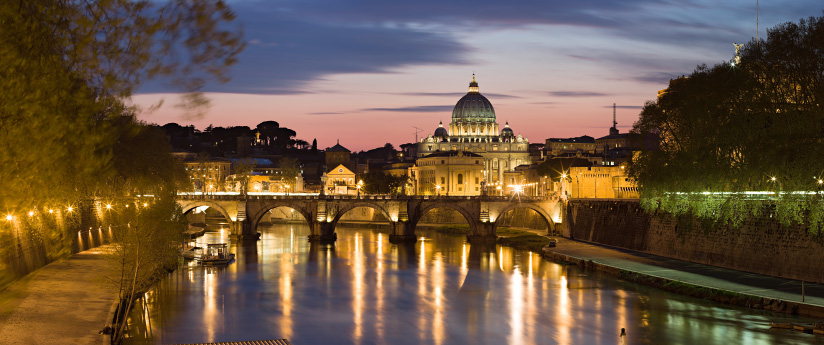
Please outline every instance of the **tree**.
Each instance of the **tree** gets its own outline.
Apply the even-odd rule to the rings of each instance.
[[[820,140],[824,132],[824,51],[820,48],[824,39],[824,17],[814,17],[794,23],[785,23],[769,30],[767,40],[749,42],[743,48],[738,63],[724,63],[709,67],[702,65],[686,78],[676,78],[658,99],[647,103],[633,129],[642,139],[654,138],[654,145],[647,145],[631,163],[628,171],[643,187],[642,202],[647,209],[660,208],[677,216],[688,215],[721,223],[737,225],[750,215],[758,215],[766,210],[762,203],[748,200],[751,191],[763,191],[776,193],[769,196],[775,208],[775,216],[784,224],[807,223],[813,231],[819,231],[824,217],[824,203],[820,194],[794,193],[804,191],[820,191],[824,169],[818,159],[824,152],[824,141]]]
[[[248,193],[248,185],[251,178],[251,174],[253,169],[255,165],[253,160],[247,159],[240,159],[234,161],[232,166],[233,174],[231,178],[231,182],[237,187],[238,191],[241,195],[245,197]]]
[[[300,164],[297,159],[288,157],[283,157],[278,160],[278,165],[282,181],[291,186],[294,190],[297,179],[301,174],[301,169]]]
[[[243,45],[239,31],[226,31],[226,24],[235,18],[223,1],[196,2],[173,0],[163,4],[144,0],[84,1],[68,0],[0,1],[0,62],[0,86],[4,91],[0,97],[0,144],[3,148],[0,152],[0,207],[7,210],[24,209],[53,200],[77,200],[95,196],[102,177],[112,175],[113,146],[116,139],[110,119],[134,113],[135,109],[126,106],[124,102],[143,81],[164,76],[175,86],[186,92],[197,92],[209,78],[226,80],[226,66],[232,64]]]
[[[164,3],[146,0],[82,1],[78,0],[1,1],[0,4],[0,113],[0,208],[20,213],[53,205],[84,204],[86,209],[103,200],[117,200],[119,205],[135,205],[136,195],[154,195],[150,205],[138,212],[135,206],[117,216],[103,218],[117,229],[115,236],[121,264],[120,294],[129,304],[167,262],[181,228],[174,198],[178,187],[179,165],[172,159],[164,137],[133,119],[138,110],[126,102],[134,91],[147,80],[161,78],[184,93],[183,106],[191,110],[207,104],[200,91],[208,80],[226,81],[228,69],[244,45],[240,31],[233,28],[234,15],[223,1],[170,0]],[[120,342],[123,328],[118,328],[114,341]]]
[[[401,191],[409,181],[409,177],[407,175],[397,176],[386,174],[381,171],[370,171],[363,176],[364,185],[363,187],[364,191],[363,192],[367,194],[391,194],[400,193]]]

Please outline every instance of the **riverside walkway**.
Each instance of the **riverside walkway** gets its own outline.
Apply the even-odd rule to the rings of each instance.
[[[795,311],[800,314],[819,317],[824,316],[824,286],[818,284],[804,283],[804,302],[802,302],[802,283],[798,281],[717,267],[669,258],[613,247],[584,242],[558,237],[558,245],[553,248],[545,248],[544,254],[556,260],[578,263],[603,271],[614,273],[621,271],[627,271],[647,276],[725,292],[729,292],[761,298],[765,301],[754,307],[787,312]]]
[[[104,274],[112,269],[111,263],[102,252],[109,247],[103,246],[72,255],[45,266],[33,272],[0,293],[0,343],[7,344],[100,344],[105,336],[97,334],[101,329],[106,326],[110,311],[118,295],[104,280]]]

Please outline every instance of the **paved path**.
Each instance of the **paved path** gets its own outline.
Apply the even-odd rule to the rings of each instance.
[[[117,293],[103,280],[103,274],[112,270],[111,262],[101,252],[109,247],[105,246],[100,248],[88,250],[60,260],[43,267],[32,273],[0,293],[0,344],[100,344],[104,338],[97,333],[105,326],[111,308],[117,297]]]
[[[695,285],[773,299],[802,303],[802,285],[799,281],[751,273],[684,261],[617,248],[593,244],[557,237],[559,242],[557,247],[548,249],[549,251],[579,259],[638,273],[689,283]],[[817,284],[804,283],[805,304],[813,306],[824,307],[824,286]]]

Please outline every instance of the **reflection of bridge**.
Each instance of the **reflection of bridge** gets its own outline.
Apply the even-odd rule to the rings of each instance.
[[[520,208],[532,209],[545,219],[549,229],[553,229],[556,224],[561,222],[561,203],[556,199],[520,197],[520,198],[483,196],[479,197],[436,197],[416,196],[412,197],[368,196],[249,196],[225,195],[209,196],[195,195],[191,196],[180,195],[177,202],[185,213],[202,206],[209,206],[222,214],[230,222],[232,235],[242,239],[255,239],[259,237],[256,227],[269,210],[280,207],[290,208],[303,215],[311,229],[310,240],[317,240],[330,243],[336,239],[335,226],[342,216],[354,208],[365,207],[374,209],[390,220],[392,232],[390,241],[416,241],[414,229],[422,217],[430,210],[437,208],[447,208],[459,212],[466,220],[470,228],[468,237],[470,241],[494,241],[498,219],[507,212]]]

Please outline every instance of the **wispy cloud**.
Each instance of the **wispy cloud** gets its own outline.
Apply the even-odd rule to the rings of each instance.
[[[551,91],[550,95],[558,97],[596,97],[609,96],[610,94],[596,92],[582,91]]]
[[[644,106],[628,105],[617,105],[616,108],[621,109],[642,109],[643,107]],[[603,108],[607,108],[612,109],[613,107],[613,105],[606,105],[608,106],[603,106]]]
[[[654,72],[650,73],[647,73],[633,77],[632,79],[639,82],[657,84],[668,85],[669,80],[677,78],[678,76],[677,74],[665,72]]]
[[[408,107],[386,108],[369,108],[361,109],[361,111],[376,111],[399,112],[442,112],[451,111],[454,107],[454,105],[429,105],[427,106],[412,106]]]
[[[414,96],[444,97],[457,98],[464,96],[467,93],[453,92],[411,92],[409,93],[392,93],[397,95]],[[502,99],[504,98],[508,99],[523,98],[520,96],[512,95],[508,94],[494,93],[482,93],[485,97]]]
[[[346,114],[348,113],[342,112],[311,112],[313,113],[308,113],[308,115],[339,115]]]

